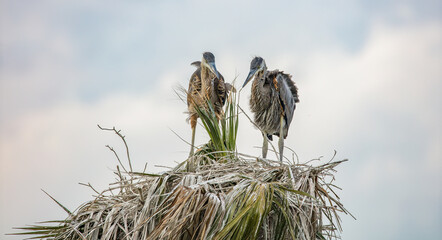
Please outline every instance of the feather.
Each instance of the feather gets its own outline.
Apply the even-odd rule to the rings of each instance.
[[[201,61],[194,61],[196,62],[192,62],[191,65],[196,67],[199,68],[201,67]]]
[[[227,98],[228,93],[231,88],[234,88],[230,84],[226,84],[222,75],[219,73],[219,78],[216,77],[212,72],[205,68],[201,66],[201,61],[196,61],[190,64],[197,68],[192,75],[189,81],[189,85],[187,97],[188,110],[190,117],[196,114],[195,106],[199,106],[202,107],[206,106],[206,101],[209,100],[213,106],[216,114],[220,118],[223,114],[223,107]],[[206,79],[203,79],[203,76],[206,76]],[[204,85],[206,89],[202,89]]]
[[[283,108],[283,113],[286,124],[287,132],[293,117],[296,106],[295,102],[295,98],[292,92],[289,84],[292,83],[292,82],[289,75],[283,74],[282,73],[277,75],[278,88],[279,92],[279,99]]]
[[[259,128],[268,136],[274,135],[279,136],[280,134],[280,115],[284,116],[283,137],[286,138],[288,134],[288,130],[292,120],[296,106],[296,102],[299,102],[296,86],[292,80],[290,75],[278,70],[267,71],[263,76],[255,78],[252,85],[252,92],[250,100],[251,109],[254,114],[254,119]]]

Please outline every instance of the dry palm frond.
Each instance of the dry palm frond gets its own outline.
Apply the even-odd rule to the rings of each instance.
[[[17,234],[41,239],[98,240],[125,239],[130,240],[143,239],[195,239],[199,240],[256,239],[337,239],[341,230],[339,213],[351,214],[343,207],[336,192],[340,189],[333,184],[335,167],[347,160],[329,162],[318,166],[308,164],[282,163],[243,154],[236,152],[236,136],[238,124],[236,99],[233,95],[233,101],[227,104],[225,117],[219,121],[211,111],[199,110],[200,117],[211,138],[211,142],[203,146],[201,150],[174,168],[161,174],[126,171],[114,149],[107,146],[116,156],[124,171],[120,171],[118,165],[116,173],[119,179],[94,199],[82,205],[76,211],[71,212],[57,202],[69,215],[65,220],[46,222],[27,227],[19,228],[22,232]],[[131,168],[127,145],[119,130],[100,128],[104,130],[114,131],[123,141],[126,147],[129,169]],[[190,162],[192,167],[187,167]]]
[[[330,181],[336,166],[345,161],[337,161],[314,167],[307,165],[289,165],[257,158],[253,159],[237,154],[234,160],[227,159],[223,162],[211,161],[197,161],[205,164],[197,165],[193,173],[186,172],[183,166],[159,175],[140,173],[123,173],[125,179],[112,184],[110,189],[103,192],[93,200],[83,205],[65,220],[47,223],[54,225],[40,225],[23,228],[25,234],[48,239],[226,239],[331,239],[337,237],[340,230],[339,213],[348,213],[335,193],[337,188]],[[112,194],[111,190],[119,190],[119,194]],[[197,158],[209,158],[203,154]]]

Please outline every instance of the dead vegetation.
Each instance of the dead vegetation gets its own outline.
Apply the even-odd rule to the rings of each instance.
[[[98,192],[89,185],[97,194],[94,199],[81,205],[75,212],[71,212],[58,203],[69,214],[65,220],[44,222],[37,225],[19,228],[22,232],[16,234],[45,239],[87,239],[96,240],[125,239],[129,240],[142,239],[212,239],[216,240],[227,239],[338,239],[341,228],[339,215],[343,213],[348,214],[337,194],[338,187],[334,185],[335,168],[346,160],[336,161],[332,159],[328,162],[314,167],[309,163],[301,164],[294,161],[287,161],[282,163],[236,152],[236,135],[238,123],[238,110],[235,104],[228,104],[225,118],[219,123],[210,112],[200,111],[203,123],[212,140],[200,148],[197,153],[174,168],[160,174],[152,174],[132,171],[129,153],[124,137],[116,128],[100,129],[114,132],[124,141],[129,168],[125,168],[117,153],[112,148],[107,146],[115,155],[119,163],[115,172],[119,179],[103,192]]]

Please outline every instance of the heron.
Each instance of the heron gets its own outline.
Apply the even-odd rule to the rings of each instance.
[[[283,157],[284,139],[287,137],[289,128],[295,111],[296,105],[299,101],[298,94],[298,90],[290,75],[278,70],[268,71],[264,59],[260,57],[255,57],[251,62],[250,71],[242,87],[244,88],[250,80],[254,78],[251,89],[250,105],[251,110],[254,114],[254,121],[258,128],[262,131],[263,139],[262,156],[266,159],[268,148],[268,140],[272,141],[274,135],[279,137],[278,145],[279,149],[279,159],[282,163]]]
[[[196,61],[191,64],[197,68],[190,78],[188,91],[187,92],[187,100],[190,124],[191,125],[192,133],[191,148],[189,156],[194,155],[194,144],[196,127],[198,116],[196,108],[208,109],[207,104],[209,100],[219,121],[224,114],[223,109],[228,93],[232,87],[230,84],[224,82],[223,76],[217,71],[215,63],[215,58],[213,54],[209,52],[204,52],[201,61]]]

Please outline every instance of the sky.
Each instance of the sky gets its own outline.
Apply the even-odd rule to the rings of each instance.
[[[91,183],[97,190],[105,190],[115,179],[114,170],[118,162],[105,145],[113,146],[124,160],[124,145],[115,134],[99,130],[97,126],[121,128],[128,144],[134,169],[141,171],[147,162],[147,172],[157,173],[186,159],[190,147],[173,133],[190,141],[191,129],[186,120],[186,106],[174,93],[173,88],[186,85],[195,68],[189,63],[201,59],[203,52],[210,51],[215,54],[217,67],[227,81],[242,85],[254,56],[263,56],[269,69],[279,69],[291,74],[299,89],[300,98],[286,144],[296,152],[302,162],[323,156],[319,163],[328,161],[337,150],[336,160],[350,159],[336,168],[336,184],[342,188],[339,194],[344,205],[358,220],[342,214],[342,239],[441,239],[442,231],[442,17],[440,1],[246,1],[85,1],[12,1],[0,0],[0,239],[22,239],[4,234],[14,232],[13,228],[48,220],[64,219],[67,214],[40,190],[47,192],[72,211],[91,199],[94,191],[77,183]],[[262,137],[242,115],[238,137],[238,151],[259,156]],[[250,114],[248,103],[250,85],[242,90],[240,105]],[[208,137],[198,126],[196,144],[208,142]]]

